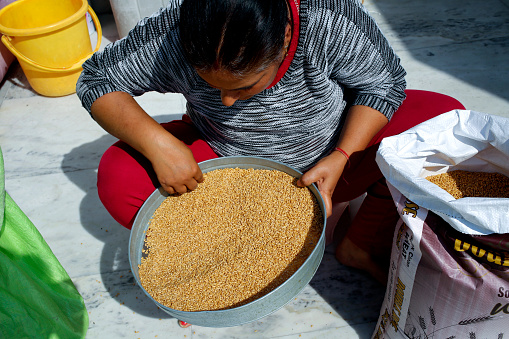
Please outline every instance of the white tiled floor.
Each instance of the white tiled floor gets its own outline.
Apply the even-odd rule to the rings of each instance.
[[[88,116],[75,95],[57,98],[42,97],[31,91],[19,66],[14,64],[0,90],[0,146],[4,154],[6,190],[37,227],[69,274],[85,301],[90,317],[89,338],[369,338],[374,328],[385,289],[363,273],[342,266],[334,260],[332,247],[327,248],[323,262],[314,278],[301,294],[282,309],[265,318],[246,325],[223,329],[214,329],[196,326],[186,329],[178,328],[176,321],[158,309],[137,287],[130,272],[127,254],[129,232],[117,224],[103,208],[96,195],[95,180],[97,166],[101,155],[115,139],[108,135]],[[435,91],[450,95],[460,100],[468,109],[509,117],[509,0],[452,0],[448,1],[432,0],[399,1],[393,0],[366,0],[365,4],[397,51],[407,72],[408,87]],[[160,122],[177,117],[184,112],[184,100],[178,95],[147,94],[137,100]],[[105,40],[116,40],[116,30],[111,16],[102,16]]]

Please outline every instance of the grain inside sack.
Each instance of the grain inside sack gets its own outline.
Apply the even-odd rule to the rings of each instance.
[[[505,198],[509,198],[509,177],[499,173],[477,172],[458,170],[426,177],[427,180],[435,184],[449,193],[456,199],[467,197]]]
[[[295,186],[295,178],[281,171],[229,168],[215,170],[204,174],[205,180],[194,191],[178,196],[169,196],[154,213],[147,231],[144,254],[139,267],[140,280],[143,286],[156,301],[170,308],[183,311],[219,310],[237,307],[258,299],[286,281],[304,262],[318,243],[323,227],[323,217],[317,202],[310,189]]]

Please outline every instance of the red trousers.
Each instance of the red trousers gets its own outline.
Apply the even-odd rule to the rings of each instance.
[[[398,216],[384,179],[375,161],[375,157],[380,141],[385,137],[395,135],[431,118],[454,109],[464,109],[463,105],[451,97],[433,92],[414,90],[406,90],[407,97],[401,106],[394,114],[389,123],[375,136],[366,150],[351,155],[349,165],[345,169],[334,192],[333,202],[349,201],[367,192],[367,195],[357,214],[347,235],[358,246],[376,255],[385,253],[390,246],[394,229]],[[98,171],[98,194],[105,207],[117,222],[130,229],[138,211],[146,199],[160,185],[149,161],[125,143],[120,141],[110,147],[102,157]],[[168,131],[181,140],[190,148],[197,162],[218,157],[200,135],[188,117],[184,116],[182,120],[178,120],[162,124]]]

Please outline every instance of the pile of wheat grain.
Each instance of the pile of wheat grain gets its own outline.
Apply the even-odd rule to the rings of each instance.
[[[427,180],[437,185],[448,192],[456,199],[467,197],[509,198],[509,178],[506,176],[499,173],[474,172],[459,170],[426,177]]]
[[[217,310],[237,307],[259,298],[283,283],[302,265],[318,243],[323,227],[323,216],[315,198],[308,188],[298,188],[293,177],[283,172],[274,170],[237,169],[229,168],[204,173],[205,179],[196,190],[179,196],[169,196],[155,212],[148,228],[145,243],[147,249],[139,267],[140,280],[143,286],[156,301],[170,308],[185,311]]]

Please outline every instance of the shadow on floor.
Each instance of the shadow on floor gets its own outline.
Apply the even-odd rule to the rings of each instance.
[[[100,263],[100,273],[102,282],[112,298],[122,305],[131,309],[136,313],[155,318],[166,318],[170,316],[158,309],[156,305],[148,298],[136,284],[130,269],[128,254],[130,232],[115,221],[108,213],[101,203],[97,194],[96,181],[97,168],[102,154],[117,140],[108,134],[98,139],[75,148],[64,156],[61,167],[66,176],[80,189],[86,193],[80,204],[80,221],[82,225],[90,234],[104,243]],[[126,290],[130,292],[119,298],[120,291],[125,292]]]

